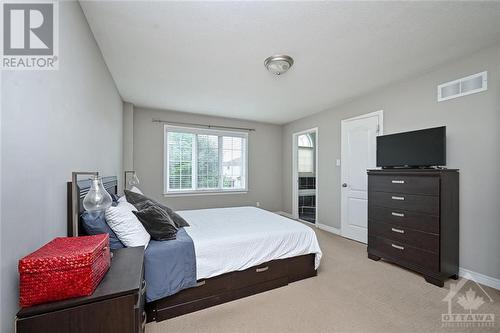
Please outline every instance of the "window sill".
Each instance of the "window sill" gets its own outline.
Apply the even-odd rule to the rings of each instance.
[[[194,191],[178,192],[174,192],[164,193],[163,196],[166,197],[175,197],[196,196],[217,195],[239,194],[247,194],[249,190],[243,189],[239,190],[235,190],[217,191]]]

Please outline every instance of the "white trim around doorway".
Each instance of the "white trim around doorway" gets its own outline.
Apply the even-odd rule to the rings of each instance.
[[[316,177],[315,196],[316,203],[315,212],[315,223],[314,225],[318,226],[318,189],[319,179],[318,174],[319,167],[318,163],[319,159],[319,131],[318,127],[308,129],[293,133],[292,138],[292,213],[292,217],[303,222],[313,224],[299,219],[298,208],[298,156],[297,151],[298,147],[297,138],[300,135],[313,132],[315,133],[315,179]]]

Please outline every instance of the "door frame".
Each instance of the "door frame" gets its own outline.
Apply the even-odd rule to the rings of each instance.
[[[341,164],[340,187],[340,210],[341,214],[340,227],[340,235],[345,237],[345,231],[344,227],[347,222],[346,219],[346,212],[344,208],[345,204],[346,204],[344,196],[342,193],[342,189],[341,184],[346,183],[345,178],[347,175],[346,164],[344,163],[346,156],[346,144],[343,139],[343,134],[345,129],[345,124],[351,121],[377,116],[379,117],[379,126],[377,136],[383,135],[383,123],[384,125],[383,116],[383,110],[376,111],[361,115],[341,120],[341,129],[340,133],[341,145]]]
[[[299,219],[298,208],[298,151],[298,144],[297,140],[298,136],[304,134],[312,132],[316,133],[315,134],[315,173],[316,182],[315,191],[315,221],[314,225],[318,226],[318,179],[319,143],[319,127],[314,127],[308,129],[293,133],[292,136],[292,214],[293,218],[310,224],[314,224],[313,223]]]

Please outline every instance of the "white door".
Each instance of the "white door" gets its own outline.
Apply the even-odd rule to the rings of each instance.
[[[383,111],[378,111],[365,115],[348,119],[342,121],[341,126],[341,220],[341,232],[342,236],[361,242],[367,243],[367,169],[376,168],[376,136],[382,133],[382,123]]]

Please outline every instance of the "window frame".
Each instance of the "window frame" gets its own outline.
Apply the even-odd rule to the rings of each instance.
[[[165,124],[163,134],[163,156],[163,196],[183,196],[206,195],[232,194],[243,193],[248,193],[248,133],[246,132],[190,127]],[[193,140],[192,169],[192,189],[185,190],[183,189],[169,189],[169,165],[168,134],[169,132],[175,132],[188,133],[196,135],[217,135],[219,142],[219,171],[222,172],[222,146],[220,145],[222,136],[240,137],[244,139],[242,159],[244,159],[242,166],[242,175],[244,184],[244,188],[230,189],[225,189],[221,187],[222,181],[220,176],[218,188],[198,189],[197,186],[198,160],[197,139]]]

